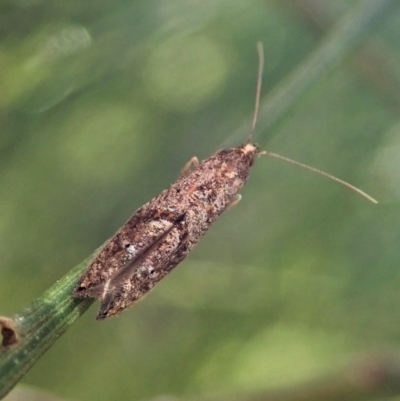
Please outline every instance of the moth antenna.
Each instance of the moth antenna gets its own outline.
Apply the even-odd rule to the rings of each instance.
[[[256,125],[258,118],[259,107],[260,101],[260,97],[262,84],[262,80],[264,65],[264,55],[263,46],[260,40],[257,44],[257,49],[259,58],[259,62],[257,80],[256,92],[255,103],[254,113],[253,117],[251,130],[247,139],[247,143],[251,143],[252,141],[253,134],[255,130]]]
[[[378,201],[363,191],[347,182],[340,179],[330,174],[313,167],[296,161],[286,157],[268,151],[264,151],[260,154],[264,154],[284,161],[303,168],[311,171],[320,175],[328,178],[354,191],[373,203],[377,205]]]
[[[264,154],[281,160],[303,168],[328,178],[354,191],[376,205],[378,201],[363,191],[349,183],[338,178],[330,174],[313,167],[280,155],[267,151],[259,152],[259,156],[260,155]],[[251,129],[246,143],[251,143],[253,135],[255,131],[256,125],[258,118],[260,99],[262,84],[262,79],[264,67],[264,55],[263,46],[260,40],[257,44],[257,48],[259,59],[259,63],[258,70],[256,91],[254,112]]]

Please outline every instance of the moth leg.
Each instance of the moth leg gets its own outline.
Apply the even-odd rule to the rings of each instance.
[[[236,194],[234,198],[229,204],[226,208],[226,210],[229,210],[236,206],[240,201],[241,201],[242,197],[240,194]]]
[[[198,158],[194,156],[185,164],[181,171],[180,177],[187,175],[193,166],[195,168],[199,166],[200,163],[199,162]]]

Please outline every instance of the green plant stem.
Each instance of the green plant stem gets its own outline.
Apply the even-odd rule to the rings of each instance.
[[[84,313],[93,302],[93,299],[76,299],[72,297],[72,291],[78,279],[87,266],[88,260],[73,268],[68,274],[58,281],[39,298],[30,305],[11,318],[19,338],[15,344],[0,349],[0,399],[4,397],[36,362],[40,357],[63,333],[66,329]]]

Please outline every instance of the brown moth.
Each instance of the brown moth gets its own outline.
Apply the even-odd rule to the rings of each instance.
[[[367,196],[356,188],[328,174],[275,154],[268,152],[260,151],[258,146],[251,142],[258,114],[263,66],[263,58],[262,45],[258,44],[259,55],[260,59],[257,86],[256,103],[251,133],[246,143],[237,147],[221,150],[199,164],[197,158],[191,159],[184,168],[180,177],[167,189],[137,210],[113,237],[104,245],[81,278],[73,293],[76,298],[98,298],[101,303],[97,318],[99,320],[118,314],[148,293],[151,289],[186,257],[215,220],[231,205],[237,203],[240,198],[239,192],[246,182],[256,157],[265,154],[285,160],[320,173],[341,183]],[[195,167],[189,172],[191,166]]]

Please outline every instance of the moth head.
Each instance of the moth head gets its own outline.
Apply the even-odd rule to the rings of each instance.
[[[266,152],[260,151],[259,145],[251,143],[246,143],[240,147],[241,152],[243,153],[245,157],[249,159],[249,162],[250,168],[254,163],[255,158],[264,154]]]

